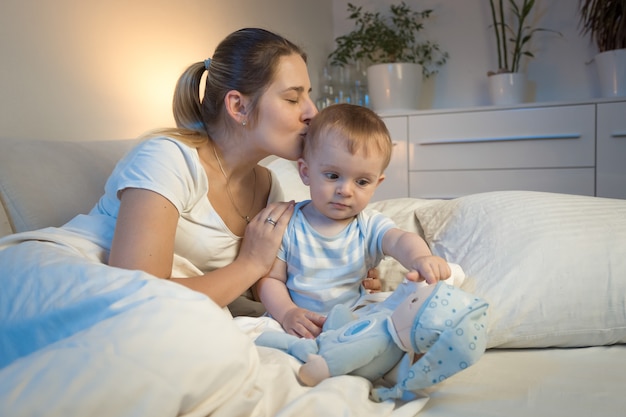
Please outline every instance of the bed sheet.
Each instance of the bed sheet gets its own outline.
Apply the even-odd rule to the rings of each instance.
[[[626,399],[623,390],[626,385],[626,345],[615,345],[581,348],[507,349],[491,349],[472,367],[425,391],[430,398],[418,417],[529,417],[585,417],[592,416],[613,417],[624,416],[626,412]]]

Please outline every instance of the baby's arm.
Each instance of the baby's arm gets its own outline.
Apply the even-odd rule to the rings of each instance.
[[[420,281],[424,280],[429,284],[435,283],[440,280],[444,280],[450,277],[451,273],[449,265],[443,258],[433,255],[425,241],[416,233],[407,232],[397,228],[392,228],[383,235],[383,252],[387,255],[391,256],[402,264],[410,272],[405,276],[409,279],[415,281]]]
[[[274,263],[268,275],[257,282],[257,290],[259,298],[270,315],[280,323],[287,333],[301,337],[310,338],[316,337],[321,331],[325,318],[324,316],[299,307],[293,302],[286,287],[287,273],[287,263],[277,258]]]

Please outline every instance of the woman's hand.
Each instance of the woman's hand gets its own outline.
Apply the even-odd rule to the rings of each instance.
[[[243,261],[256,265],[259,271],[255,276],[259,278],[266,275],[272,266],[276,257],[285,230],[293,213],[295,201],[288,202],[272,203],[258,213],[250,222],[247,226],[237,259]]]
[[[368,272],[367,276],[362,283],[363,287],[371,293],[380,292],[382,288],[382,283],[380,279],[378,269],[372,267]]]
[[[300,337],[307,338],[315,338],[321,333],[323,325],[326,319],[324,316],[302,308],[296,307],[287,311],[283,317],[282,326],[287,333]]]

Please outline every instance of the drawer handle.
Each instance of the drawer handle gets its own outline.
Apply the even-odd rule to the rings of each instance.
[[[626,131],[622,131],[624,132],[614,132],[610,135],[613,137],[619,138],[624,137],[626,137]]]
[[[541,140],[552,139],[576,139],[581,137],[581,135],[572,133],[573,134],[561,134],[545,135],[523,136],[494,137],[492,138],[469,138],[449,139],[421,142],[417,144],[421,145],[430,145],[451,144],[474,143],[496,142],[507,141]]]

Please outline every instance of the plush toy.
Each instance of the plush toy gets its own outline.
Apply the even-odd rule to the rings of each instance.
[[[257,345],[278,348],[294,356],[304,362],[299,371],[299,376],[304,385],[313,386],[327,377],[348,374],[362,376],[374,382],[396,367],[397,373],[395,386],[373,388],[371,397],[377,401],[397,398],[405,400],[413,399],[416,391],[435,384],[468,367],[477,361],[486,349],[486,312],[488,305],[485,301],[445,282],[429,285],[421,285],[406,280],[383,302],[371,306],[358,316],[341,305],[335,306],[328,316],[322,333],[315,339],[304,339],[278,331],[265,331],[254,341]]]

